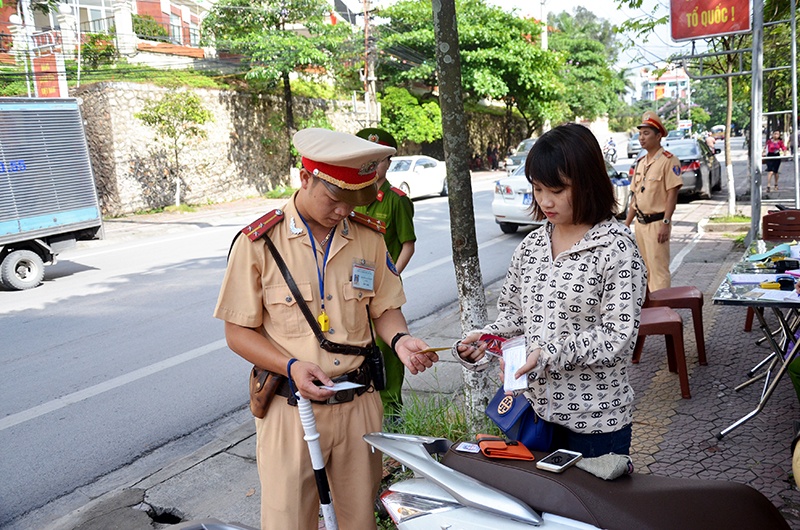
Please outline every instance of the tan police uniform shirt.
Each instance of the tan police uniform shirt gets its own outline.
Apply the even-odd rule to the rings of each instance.
[[[654,214],[664,212],[668,190],[682,186],[681,170],[680,161],[668,151],[660,148],[649,164],[646,163],[647,157],[646,155],[637,161],[632,184],[636,208],[643,214]]]
[[[257,329],[287,357],[315,363],[331,378],[358,368],[363,360],[361,356],[333,354],[322,350],[263,240],[252,241],[240,234],[233,246],[214,316],[225,321],[245,327]],[[400,279],[386,261],[388,255],[382,234],[346,218],[335,227],[324,276],[325,309],[330,319],[330,331],[325,335],[333,342],[364,347],[372,342],[367,312],[368,303],[371,318],[377,318],[389,309],[400,308],[406,301]],[[269,231],[269,236],[282,256],[307,304],[315,318],[321,311],[318,274],[308,233],[295,207],[294,196],[284,208],[285,218]],[[374,268],[374,286],[372,290],[354,287],[351,280],[354,264]],[[316,261],[322,271],[324,250],[316,241]]]

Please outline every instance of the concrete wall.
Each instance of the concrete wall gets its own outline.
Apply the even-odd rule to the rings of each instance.
[[[209,89],[192,89],[201,99],[205,108],[213,115],[214,121],[205,125],[208,137],[188,143],[179,153],[180,172],[182,179],[181,201],[190,204],[217,203],[259,195],[280,186],[290,184],[290,146],[284,125],[284,107],[280,98]],[[118,215],[174,204],[175,188],[170,172],[174,159],[172,147],[156,137],[154,130],[135,117],[147,101],[158,99],[170,89],[147,85],[119,82],[88,85],[73,91],[72,95],[81,98],[86,133],[102,211],[106,215]],[[294,111],[296,124],[320,109],[335,130],[354,133],[363,126],[353,108],[353,101],[332,101],[294,98]],[[478,114],[467,119],[476,152],[481,152],[489,138],[496,143],[505,137],[506,126],[502,117]],[[443,159],[440,146],[403,146],[402,152],[424,151]],[[515,125],[515,142],[520,139],[524,126]]]

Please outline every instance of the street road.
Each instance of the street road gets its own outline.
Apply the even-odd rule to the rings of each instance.
[[[135,462],[138,471],[155,470],[176,458],[175,454],[156,451],[169,442],[180,440],[173,451],[188,451],[207,443],[221,424],[244,421],[249,413],[245,408],[248,364],[229,351],[224,343],[222,323],[211,317],[233,233],[254,219],[221,218],[170,233],[152,231],[151,236],[91,243],[62,255],[59,263],[46,269],[46,282],[37,289],[19,292],[0,291],[0,364],[3,378],[0,387],[0,445],[4,453],[0,466],[0,526],[71,491],[87,496],[113,485],[114,478],[99,478]],[[416,252],[403,276],[409,300],[404,310],[411,324],[454,302],[457,297],[452,261],[447,197],[415,200]],[[510,236],[501,233],[490,212],[494,178],[505,174],[500,171],[474,183],[476,222],[482,270],[486,284],[503,277],[512,252],[528,230]]]
[[[47,509],[69,511],[98,495],[153,472],[248,420],[246,378],[250,366],[225,347],[222,323],[211,318],[232,235],[259,214],[222,213],[180,226],[155,226],[135,237],[115,236],[63,254],[59,263],[46,269],[46,282],[37,289],[20,292],[0,291],[0,446],[4,450],[0,465],[0,527],[58,498]],[[447,198],[433,197],[415,201],[416,253],[403,275],[408,299],[404,311],[411,325],[456,301],[457,295],[452,261]],[[490,284],[504,276],[512,251],[530,230],[506,236],[494,222],[490,208],[494,180],[505,173],[485,173],[473,180],[476,226],[484,284]],[[692,235],[688,233],[697,221],[692,203],[682,200],[678,205],[672,253],[674,259]],[[626,172],[632,160],[621,159],[615,167]],[[723,204],[725,193],[720,193],[716,204]]]

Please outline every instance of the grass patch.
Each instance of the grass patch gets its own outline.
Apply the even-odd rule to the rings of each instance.
[[[730,215],[717,217],[713,217],[709,218],[709,223],[747,223],[751,222],[751,217],[737,214],[735,215]]]
[[[725,234],[726,237],[733,239],[734,245],[735,248],[746,249],[745,241],[748,233],[741,233],[736,235],[730,234]]]
[[[294,188],[283,186],[281,186],[276,188],[265,193],[264,196],[271,199],[287,198],[292,196],[292,194],[297,190]]]

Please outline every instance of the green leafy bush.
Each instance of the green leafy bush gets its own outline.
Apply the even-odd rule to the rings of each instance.
[[[87,36],[86,41],[81,47],[80,51],[82,63],[85,68],[96,69],[102,64],[113,64],[119,56],[112,36],[104,33],[92,33]]]
[[[165,40],[169,35],[168,31],[165,26],[155,20],[152,16],[146,15],[132,15],[133,29],[134,32],[139,38],[152,40]]]

